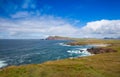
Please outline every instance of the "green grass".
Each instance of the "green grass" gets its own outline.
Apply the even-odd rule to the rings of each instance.
[[[119,52],[109,53],[99,54],[91,56],[79,58],[72,59],[68,59],[53,61],[49,61],[42,64],[34,64],[18,66],[11,66],[0,70],[0,77],[120,77],[120,40],[98,40],[99,42],[104,41],[104,43],[108,43],[112,45],[108,47],[111,48],[115,49]],[[90,41],[86,40],[84,41],[88,41],[88,42]],[[93,42],[95,41],[90,40]],[[80,41],[79,42],[80,44]],[[96,41],[95,42],[96,44]]]
[[[93,44],[110,44],[114,45],[115,44],[119,44],[120,46],[120,40],[110,40],[96,39],[91,39],[93,38],[89,39],[85,38],[87,39],[73,39],[76,41],[72,42],[71,42],[67,44],[74,45],[80,45]]]

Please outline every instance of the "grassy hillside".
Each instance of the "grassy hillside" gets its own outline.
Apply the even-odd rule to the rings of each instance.
[[[76,41],[72,42],[71,42],[67,44],[74,45],[80,45],[93,44],[112,44],[110,45],[116,44],[120,44],[120,40],[110,40],[96,39],[91,39],[93,38],[89,39],[85,38],[86,39],[72,39]]]
[[[73,59],[68,59],[53,61],[46,62],[42,64],[33,64],[29,65],[15,66],[11,66],[0,70],[0,77],[120,77],[120,40],[98,40],[94,39],[90,40],[85,39],[83,40],[77,40],[77,42],[86,44],[90,43],[90,41],[95,44],[99,42],[100,43],[111,44],[108,48],[112,48],[118,51],[119,52],[109,53],[99,54],[92,56],[85,57]]]

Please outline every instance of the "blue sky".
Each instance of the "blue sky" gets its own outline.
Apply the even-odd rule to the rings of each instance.
[[[44,38],[50,35],[56,35],[74,37],[120,37],[120,0],[0,0],[0,38],[13,39],[17,39],[40,38]]]

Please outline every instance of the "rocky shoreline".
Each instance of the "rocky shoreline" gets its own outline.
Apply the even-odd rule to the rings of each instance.
[[[66,44],[69,45],[73,46],[82,45],[89,45],[93,47],[86,50],[92,54],[98,54],[105,53],[116,52],[118,51],[111,48],[107,48],[112,45],[110,44],[105,43],[101,44],[103,43],[97,44],[99,43],[94,43],[90,44],[85,42],[80,42],[74,41],[76,42],[70,42]]]
[[[118,51],[111,48],[108,48],[106,47],[111,45],[109,44],[91,44],[92,47],[93,45],[93,47],[86,50],[92,54],[98,54],[105,53],[116,52]],[[71,46],[80,45],[87,45],[85,44],[84,44],[77,42],[72,42],[68,43],[68,45],[73,45]],[[86,44],[88,45],[91,45],[90,44]]]

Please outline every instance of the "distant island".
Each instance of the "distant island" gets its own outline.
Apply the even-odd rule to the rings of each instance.
[[[120,37],[120,36],[118,37],[104,37],[104,39],[118,39],[119,41]]]
[[[49,36],[45,39],[48,40],[72,40],[72,38],[60,36]]]

